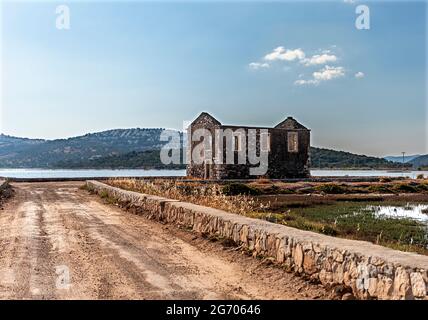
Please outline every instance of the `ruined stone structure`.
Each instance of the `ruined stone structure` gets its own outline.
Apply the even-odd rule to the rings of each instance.
[[[238,179],[257,178],[249,169],[260,166],[249,160],[249,150],[254,150],[259,155],[261,150],[267,154],[267,171],[261,175],[267,178],[281,179],[288,178],[304,178],[309,176],[309,164],[310,130],[291,117],[284,120],[273,128],[263,127],[247,127],[228,125],[223,125],[210,114],[203,112],[191,123],[188,129],[188,136],[187,159],[190,159],[187,168],[187,176],[205,179]],[[191,140],[197,129],[205,129],[212,137],[208,143],[211,147],[202,151],[204,162],[196,162],[192,156],[195,148],[203,142],[204,137]],[[233,164],[227,161],[226,149],[228,145],[233,154]],[[218,131],[232,133],[232,138],[228,140],[223,136],[217,135]],[[255,140],[250,139],[250,132],[255,133]],[[245,162],[239,161],[241,155],[245,154]],[[266,143],[260,143],[263,135]],[[222,158],[221,162],[217,161]]]

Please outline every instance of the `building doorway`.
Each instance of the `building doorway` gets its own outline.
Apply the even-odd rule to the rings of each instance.
[[[211,178],[210,175],[210,164],[204,163],[204,169],[205,167],[204,173],[204,177],[205,179],[209,179]]]

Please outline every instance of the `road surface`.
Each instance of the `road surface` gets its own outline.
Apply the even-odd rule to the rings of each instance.
[[[278,268],[212,241],[198,237],[190,231],[181,230],[127,212],[79,188],[83,182],[45,182],[41,183],[13,183],[14,196],[5,203],[0,213],[0,299],[300,299],[325,298],[329,295],[320,286],[311,284]]]

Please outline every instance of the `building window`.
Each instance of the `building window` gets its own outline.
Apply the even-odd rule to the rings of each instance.
[[[298,151],[298,133],[296,132],[288,132],[287,138],[288,140],[288,152],[293,153],[297,153]]]
[[[241,140],[239,135],[235,135],[234,138],[234,150],[237,151],[241,151]]]
[[[203,143],[202,155],[201,159],[205,162],[211,163],[213,157],[212,148],[212,137],[210,136],[208,136],[204,138]]]
[[[260,141],[260,150],[263,152],[270,152],[271,150],[271,138],[270,133],[262,133],[260,136],[261,140]]]

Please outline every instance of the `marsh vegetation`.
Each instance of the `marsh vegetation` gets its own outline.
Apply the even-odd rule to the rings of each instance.
[[[141,179],[109,179],[109,184],[120,188],[184,201],[211,207],[300,229],[312,231],[332,236],[369,241],[373,243],[401,250],[428,254],[428,180],[400,180],[386,179],[382,181],[370,183],[327,183],[301,182],[293,183],[273,182],[263,178],[256,182],[219,184],[213,183],[202,183],[198,181],[185,181],[166,179],[145,180]]]

